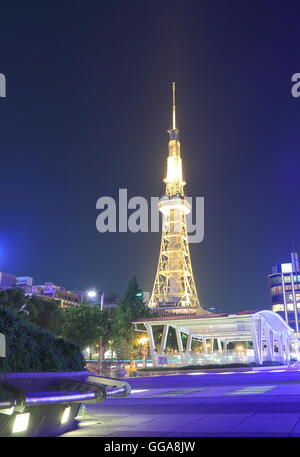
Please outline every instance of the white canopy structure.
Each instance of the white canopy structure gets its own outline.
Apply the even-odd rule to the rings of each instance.
[[[247,311],[234,314],[215,314],[200,316],[190,315],[184,316],[153,317],[142,319],[138,319],[133,322],[137,331],[147,331],[149,340],[151,357],[154,365],[166,364],[171,361],[183,364],[192,363],[202,364],[209,363],[231,363],[240,361],[256,363],[262,365],[264,361],[276,361],[282,363],[288,363],[290,356],[290,344],[293,339],[293,330],[277,313],[267,310],[261,311]],[[167,353],[166,349],[168,334],[171,327],[175,329],[178,349],[176,353]],[[160,341],[155,341],[153,331],[154,326],[162,326],[162,336]],[[194,339],[201,342],[202,352],[192,352],[192,343]],[[187,334],[186,343],[183,346],[182,333]],[[236,343],[233,350],[228,350],[229,343]],[[241,342],[246,342],[246,345],[241,345]]]

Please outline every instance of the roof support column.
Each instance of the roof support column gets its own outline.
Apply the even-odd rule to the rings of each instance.
[[[203,351],[206,355],[208,351],[207,350],[207,342],[206,338],[203,338]]]
[[[272,355],[272,360],[275,359],[275,355],[274,338],[274,334],[273,330],[269,329],[271,330],[269,330],[270,340]]]
[[[160,351],[162,356],[163,356],[166,350],[166,346],[167,340],[169,330],[169,326],[167,323],[165,326],[164,324],[162,337],[161,344],[161,349]]]
[[[268,325],[265,324],[265,335],[267,350],[267,359],[271,361],[273,360],[273,349],[271,341],[271,331],[268,326]]]
[[[261,334],[260,327],[261,322],[260,319],[258,320],[252,320],[251,326],[252,328],[252,334],[253,348],[254,352],[255,362],[260,365],[262,364],[261,350]],[[257,326],[256,324],[257,321]]]
[[[188,353],[191,352],[192,340],[193,337],[191,332],[188,336],[186,348],[186,352]]]
[[[225,339],[223,340],[224,350],[224,355],[227,356],[228,355],[227,340]]]
[[[150,353],[151,355],[153,365],[157,365],[157,356],[154,339],[153,332],[153,330],[151,324],[145,323],[145,327],[146,327],[149,340]]]
[[[289,347],[289,339],[287,335],[284,335],[284,339],[285,353],[285,359],[286,363],[289,363],[290,348]]]
[[[178,350],[181,355],[184,351],[183,350],[183,346],[182,342],[181,333],[180,329],[176,328],[176,334],[178,349]]]

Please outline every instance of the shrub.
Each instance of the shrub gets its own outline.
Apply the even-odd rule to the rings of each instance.
[[[218,364],[198,365],[176,366],[160,367],[162,366],[152,367],[147,367],[139,369],[138,371],[167,371],[188,370],[210,369],[223,368],[236,368],[253,366],[253,364],[241,363],[231,363],[226,364]]]
[[[0,373],[19,372],[44,372],[73,371],[80,371],[84,369],[84,361],[79,346],[61,338],[57,338],[48,331],[40,328],[35,325],[16,316],[7,308],[0,306],[0,333],[4,333],[6,340],[6,358],[0,358]]]

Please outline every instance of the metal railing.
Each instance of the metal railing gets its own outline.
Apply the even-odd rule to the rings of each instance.
[[[126,382],[122,380],[113,378],[108,378],[95,375],[90,375],[87,380],[88,382],[96,385],[100,385],[104,387],[105,387],[107,397],[120,396],[127,396],[129,395],[131,390],[131,386]]]
[[[131,388],[128,383],[118,379],[101,377],[102,376],[88,376],[87,381],[85,382],[69,379],[61,379],[52,381],[48,386],[46,391],[31,392],[27,392],[7,382],[0,382],[0,413],[11,415],[14,411],[23,412],[26,407],[41,405],[63,403],[101,403],[108,397],[129,396]]]

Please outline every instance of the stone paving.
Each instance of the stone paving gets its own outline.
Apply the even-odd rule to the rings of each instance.
[[[227,376],[213,377],[208,375],[205,382],[203,376],[197,378],[183,375],[169,379],[167,388],[166,381],[158,377],[132,381],[132,394],[126,398],[113,398],[100,405],[86,405],[87,415],[79,419],[79,426],[77,430],[67,433],[64,437],[95,436],[118,437],[135,437],[144,436],[152,437],[241,436],[300,436],[300,372],[252,374],[246,378],[234,373],[229,383]]]

